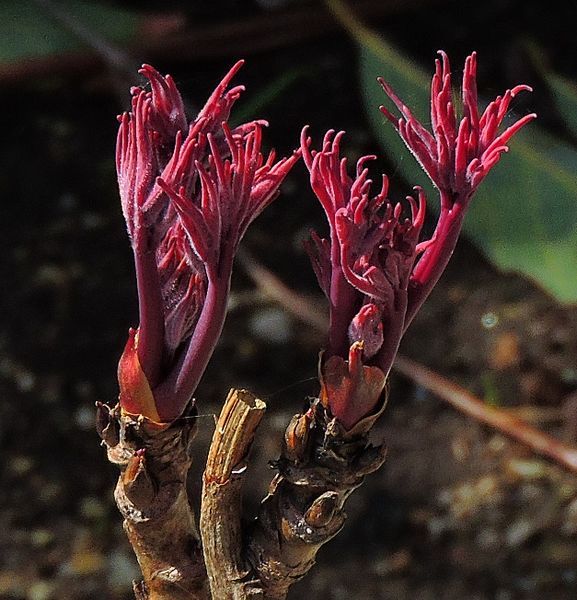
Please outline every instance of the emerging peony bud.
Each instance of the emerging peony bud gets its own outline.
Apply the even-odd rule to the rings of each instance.
[[[418,242],[425,217],[426,200],[422,189],[416,188],[416,198],[407,197],[407,207],[388,200],[388,179],[383,175],[380,192],[371,197],[371,184],[365,162],[376,157],[366,156],[358,161],[354,178],[347,173],[347,160],[340,157],[340,143],[344,132],[326,134],[320,151],[312,150],[306,127],[300,136],[303,157],[310,174],[311,185],[325,211],[329,223],[330,237],[325,240],[314,233],[307,247],[320,285],[330,302],[330,323],[328,344],[321,368],[321,400],[346,427],[350,428],[377,406],[403,334],[416,313],[444,270],[455,247],[466,209],[475,190],[503,153],[510,138],[536,115],[526,115],[499,135],[498,129],[515,95],[528,86],[517,86],[489,104],[482,117],[478,115],[476,84],[476,54],[466,60],[463,82],[463,116],[458,127],[453,104],[449,61],[443,52],[441,61],[437,61],[432,84],[431,110],[433,134],[420,124],[387,83],[379,81],[402,115],[398,120],[385,107],[381,108],[434,183],[440,194],[440,213],[432,239]],[[367,385],[363,369],[369,367],[382,373],[381,379],[371,371],[371,385]]]
[[[147,64],[139,72],[149,80],[151,89],[132,88],[132,112],[121,115],[116,160],[122,207],[135,257],[140,323],[137,331],[131,330],[128,342],[119,364],[120,404],[127,412],[144,415],[154,421],[168,422],[179,417],[188,404],[218,340],[224,321],[234,254],[248,226],[275,197],[284,178],[299,158],[300,151],[277,161],[273,151],[264,159],[261,149],[263,121],[253,121],[232,129],[227,124],[230,110],[244,88],[240,86],[229,89],[230,81],[242,65],[242,60],[234,66],[217,87],[194,121],[188,122],[181,97],[171,76],[164,77]]]

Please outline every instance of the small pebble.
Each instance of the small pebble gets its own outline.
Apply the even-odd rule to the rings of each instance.
[[[139,579],[141,575],[135,559],[124,552],[120,550],[113,550],[107,557],[107,578],[111,587],[119,589],[127,589],[131,587],[132,581]]]
[[[104,220],[100,214],[94,213],[86,213],[82,215],[82,223],[85,229],[90,230],[98,229],[103,226]]]
[[[53,541],[54,537],[53,533],[47,529],[40,528],[32,531],[30,536],[31,542],[34,546],[39,547],[45,547]]]
[[[507,469],[510,474],[525,480],[533,480],[542,478],[546,476],[547,472],[546,466],[544,462],[537,460],[527,460],[513,459],[507,462]]]
[[[98,498],[89,496],[82,499],[80,503],[80,512],[83,517],[87,519],[91,519],[96,520],[103,518],[106,514],[105,508],[103,504]]]
[[[52,597],[53,589],[54,591],[53,584],[47,581],[39,581],[32,584],[29,589],[26,596],[27,600],[48,600]]]
[[[487,329],[491,329],[495,327],[499,322],[499,318],[497,314],[493,312],[488,312],[483,314],[481,318],[481,323],[483,327]]]
[[[504,450],[506,446],[506,442],[505,438],[500,435],[495,435],[490,439],[488,443],[488,447],[492,453],[500,453]]]
[[[16,385],[21,392],[28,392],[33,390],[36,383],[36,379],[35,375],[28,371],[23,370],[16,373],[15,381]]]
[[[259,311],[251,317],[249,324],[249,328],[252,334],[256,337],[274,344],[284,344],[290,341],[292,334],[292,322],[289,316],[282,310],[277,308],[271,307]]]
[[[432,517],[427,523],[427,527],[430,535],[435,538],[438,537],[445,532],[448,528],[448,520],[441,517]]]
[[[76,411],[74,417],[75,417],[75,421],[79,428],[85,430],[91,430],[94,428],[95,418],[95,411],[93,406],[81,405]]]
[[[21,455],[13,457],[9,464],[9,468],[11,472],[15,475],[20,476],[28,474],[32,470],[34,463],[32,459],[27,456]]]
[[[507,528],[505,536],[507,545],[511,547],[516,547],[524,543],[533,533],[535,529],[533,525],[528,520],[521,519],[513,523]]]

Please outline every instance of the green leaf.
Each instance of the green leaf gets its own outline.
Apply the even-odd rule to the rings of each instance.
[[[574,136],[577,136],[577,84],[551,70],[546,52],[538,44],[531,40],[525,42],[524,48],[534,67],[550,90],[553,101],[559,113]]]
[[[577,84],[568,79],[545,68],[540,69],[542,77],[550,89],[553,100],[558,111],[564,120],[566,125],[574,136],[577,136]]]
[[[298,81],[305,76],[311,73],[310,69],[296,68],[292,68],[283,72],[277,77],[259,90],[235,112],[231,120],[234,126],[249,120],[258,118],[264,108],[272,104],[283,94]]]
[[[523,273],[536,281],[562,301],[577,302],[577,151],[549,135],[533,123],[516,135],[509,153],[505,155],[480,187],[474,198],[465,222],[465,231],[498,267]],[[402,99],[426,125],[430,120],[427,115],[429,104],[429,76],[382,39],[377,45],[373,36],[365,44],[362,36],[358,34],[362,90],[369,119],[380,142],[402,176],[413,185],[424,185],[431,200],[436,200],[436,194],[426,176],[402,142],[394,129],[378,111],[378,106],[388,101],[375,79],[381,75],[391,84]]]
[[[78,38],[52,17],[33,0],[3,0],[0,4],[0,62],[7,63],[39,56],[64,53],[81,50],[87,48]],[[58,6],[69,15],[76,18],[85,27],[104,39],[116,42],[126,42],[135,37],[141,18],[134,13],[98,2],[75,0],[68,0],[64,2],[59,2]]]

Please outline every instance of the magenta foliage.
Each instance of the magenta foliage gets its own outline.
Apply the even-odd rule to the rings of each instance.
[[[371,184],[365,162],[376,157],[366,156],[358,161],[354,178],[347,173],[347,160],[340,158],[340,144],[343,133],[328,132],[319,151],[310,150],[311,141],[304,129],[301,138],[303,156],[310,173],[311,185],[326,213],[330,229],[330,239],[322,239],[314,232],[308,249],[318,280],[330,303],[330,330],[325,362],[335,355],[347,361],[351,348],[362,345],[362,360],[365,365],[378,367],[386,375],[391,368],[402,335],[445,268],[456,244],[466,209],[475,190],[503,153],[508,150],[506,143],[520,128],[534,118],[533,114],[523,117],[500,134],[498,130],[515,95],[528,86],[517,86],[489,104],[483,114],[479,117],[476,84],[476,57],[474,53],[466,59],[462,88],[463,114],[459,123],[453,103],[449,61],[443,52],[441,61],[437,60],[431,90],[431,117],[433,133],[429,132],[412,114],[386,82],[379,81],[402,115],[397,119],[385,107],[380,109],[394,125],[402,138],[430,177],[440,194],[440,212],[435,231],[430,240],[418,242],[425,215],[425,199],[423,191],[416,187],[417,198],[407,197],[408,210],[388,200],[388,179],[383,175],[381,189],[375,196],[371,196]],[[346,416],[348,426],[363,417],[370,406],[359,404],[359,414]],[[338,409],[344,414],[345,408],[338,404]]]
[[[419,261],[411,278],[412,293],[410,298],[406,325],[407,327],[444,270],[453,251],[461,228],[465,212],[476,189],[508,148],[507,144],[516,132],[537,116],[529,114],[517,120],[500,133],[499,128],[508,112],[512,100],[520,91],[532,91],[528,85],[518,85],[489,103],[482,115],[479,115],[476,78],[477,62],[475,51],[466,59],[463,75],[461,94],[463,108],[460,120],[455,110],[449,60],[446,54],[440,50],[441,60],[436,59],[436,67],[431,86],[431,118],[432,132],[428,131],[415,117],[390,86],[382,79],[378,79],[385,92],[396,106],[402,116],[398,118],[382,105],[380,110],[396,128],[400,136],[428,175],[440,193],[440,214],[431,244]]]
[[[340,143],[343,133],[326,133],[321,151],[310,150],[311,141],[304,128],[301,141],[304,160],[310,172],[311,184],[326,213],[330,228],[330,240],[322,239],[315,233],[307,247],[319,282],[330,302],[330,324],[327,357],[334,355],[348,357],[350,345],[362,341],[364,361],[384,368],[391,363],[399,343],[407,305],[407,294],[410,277],[416,258],[425,246],[417,242],[424,222],[426,201],[423,191],[417,187],[417,199],[406,197],[410,215],[405,217],[402,203],[393,204],[387,197],[389,181],[384,175],[379,193],[371,197],[371,183],[365,162],[376,157],[366,156],[358,161],[354,180],[347,174],[347,158],[340,159]]]
[[[243,90],[243,86],[229,87],[231,80],[243,64],[240,60],[219,84],[195,119],[188,123],[181,97],[172,78],[163,76],[146,64],[139,72],[149,80],[151,89],[132,88],[132,112],[121,115],[116,160],[122,206],[135,257],[140,322],[135,344],[138,362],[152,393],[159,419],[168,421],[179,416],[189,402],[216,344],[224,322],[233,260],[238,245],[248,226],[275,197],[284,178],[299,158],[299,152],[276,161],[274,150],[265,159],[261,151],[263,121],[253,121],[232,129],[227,124],[231,108]],[[133,397],[125,402],[138,409],[138,399]]]

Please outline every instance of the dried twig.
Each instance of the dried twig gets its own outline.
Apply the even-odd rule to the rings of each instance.
[[[278,473],[270,484],[269,491],[261,506],[261,510],[250,534],[249,559],[262,584],[267,600],[281,600],[285,598],[290,586],[308,573],[320,548],[340,531],[346,517],[343,506],[349,494],[363,482],[364,476],[378,469],[385,460],[385,446],[374,447],[368,443],[368,432],[380,412],[364,419],[351,432],[345,432],[337,420],[330,417],[318,399],[313,399],[310,409],[304,414],[295,415],[285,432],[284,444],[280,459],[276,464]]]
[[[241,488],[247,464],[246,460],[257,428],[264,414],[266,405],[248,391],[232,389],[229,394],[221,412],[211,444],[204,474],[200,523],[205,560],[211,588],[212,600],[242,600],[250,598],[262,598],[262,592],[258,581],[253,580],[242,553],[243,541],[241,522]]]
[[[277,302],[289,312],[322,333],[326,332],[328,328],[328,314],[319,308],[303,295],[287,286],[271,271],[255,259],[252,254],[242,247],[237,254],[237,260],[252,280],[267,297]]]
[[[121,472],[115,492],[115,500],[124,519],[124,527],[137,557],[144,580],[134,586],[137,600],[209,600],[205,570],[193,513],[189,504],[186,491],[186,478],[191,463],[190,444],[194,435],[195,419],[180,418],[168,427],[160,427],[143,417],[135,418],[121,412],[118,406],[112,409],[99,403],[97,426],[99,433],[107,447],[109,460],[120,468]]]

